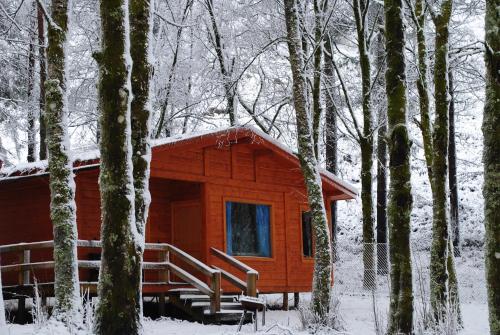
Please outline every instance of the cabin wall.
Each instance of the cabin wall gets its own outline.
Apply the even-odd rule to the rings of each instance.
[[[259,292],[299,292],[311,290],[313,260],[302,257],[301,210],[307,208],[306,192],[300,168],[293,162],[258,143],[242,142],[231,145],[199,146],[177,146],[156,151],[151,166],[150,188],[152,199],[146,233],[146,242],[172,243],[172,203],[199,203],[201,212],[201,228],[194,229],[195,241],[201,241],[200,260],[229,269],[209,252],[211,246],[226,252],[225,215],[224,201],[239,201],[268,204],[272,205],[271,216],[272,258],[238,257],[261,274],[258,284]],[[0,244],[36,241],[52,239],[52,229],[49,217],[50,196],[47,177],[41,177],[0,184],[0,206],[2,213],[0,224]],[[79,239],[100,239],[100,198],[98,184],[98,169],[79,170],[76,175],[76,191],[78,229]],[[95,250],[79,250],[81,259],[97,257]],[[147,253],[144,260],[158,260],[158,253]],[[91,273],[82,273],[82,280],[95,279]],[[225,291],[238,291],[224,282]],[[146,273],[145,280],[156,279]],[[11,229],[14,225],[22,229]],[[245,279],[242,273],[239,278]]]

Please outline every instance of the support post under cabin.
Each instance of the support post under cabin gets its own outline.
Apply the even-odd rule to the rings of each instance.
[[[283,295],[283,309],[284,311],[288,311],[289,310],[288,297],[288,292],[284,292]]]
[[[300,293],[298,292],[294,292],[294,307],[296,310],[299,306],[300,302]]]

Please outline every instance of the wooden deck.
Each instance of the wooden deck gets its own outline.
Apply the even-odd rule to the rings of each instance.
[[[173,245],[161,243],[146,243],[144,252],[156,253],[155,261],[143,261],[143,272],[148,274],[148,280],[143,282],[143,295],[158,297],[158,306],[160,316],[164,314],[166,302],[172,307],[180,309],[193,320],[204,322],[238,322],[241,315],[241,307],[235,295],[224,295],[221,288],[221,281],[225,280],[247,296],[257,296],[257,288],[258,272],[240,261],[215,248],[211,248],[210,252],[218,259],[233,268],[236,272],[230,272],[217,267],[206,264]],[[24,313],[25,299],[35,297],[35,292],[39,292],[43,301],[54,295],[54,285],[53,281],[41,282],[35,280],[38,271],[52,271],[55,263],[52,259],[32,261],[32,253],[43,249],[51,251],[54,245],[53,240],[0,246],[0,259],[15,259],[0,267],[2,274],[16,273],[18,279],[16,284],[6,282],[3,288],[3,295],[5,300],[18,299],[18,316]],[[91,270],[98,273],[101,265],[101,260],[78,259],[78,270]],[[86,293],[95,296],[97,292],[97,281],[80,281],[81,293]],[[77,240],[78,249],[101,249],[101,242],[94,240]]]

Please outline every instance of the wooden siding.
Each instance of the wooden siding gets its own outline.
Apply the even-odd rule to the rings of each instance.
[[[186,248],[195,250],[202,261],[230,269],[209,253],[209,247],[215,247],[225,252],[225,213],[224,202],[228,200],[270,204],[271,209],[272,258],[248,257],[238,258],[259,271],[258,289],[262,292],[294,292],[311,290],[313,260],[302,257],[301,222],[301,210],[307,202],[306,193],[300,168],[291,161],[258,143],[242,142],[222,145],[208,145],[203,142],[189,146],[173,147],[155,152],[153,156],[150,186],[152,200],[146,232],[146,241],[172,243],[172,202],[200,203],[200,228],[194,229],[192,242],[200,245],[194,246],[187,241]],[[0,206],[2,213],[0,224],[0,244],[27,242],[52,239],[52,229],[49,216],[50,195],[48,185],[48,178],[44,176],[0,183]],[[76,193],[79,239],[100,239],[100,199],[98,185],[98,168],[78,171],[76,175]],[[325,189],[325,196],[330,197],[340,192],[330,187]],[[238,291],[224,282],[223,287],[225,291]],[[80,255],[84,258],[89,257],[84,249]],[[158,255],[145,254],[147,260]],[[2,264],[7,264],[9,259],[2,259]],[[85,278],[91,274],[81,273]]]

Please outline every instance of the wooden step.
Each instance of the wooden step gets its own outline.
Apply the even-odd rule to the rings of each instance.
[[[222,303],[221,304],[221,310],[241,310],[242,308],[241,304],[238,302],[224,302]],[[194,308],[200,308],[209,309],[210,307],[210,302],[199,301],[195,301],[191,303],[191,307]]]
[[[179,299],[184,301],[187,300],[199,302],[206,302],[206,301],[210,302],[210,297],[206,295],[188,294],[184,294],[186,295],[180,295]],[[236,301],[237,297],[238,296],[228,295],[222,295],[221,298],[221,303],[224,302],[232,302]]]

